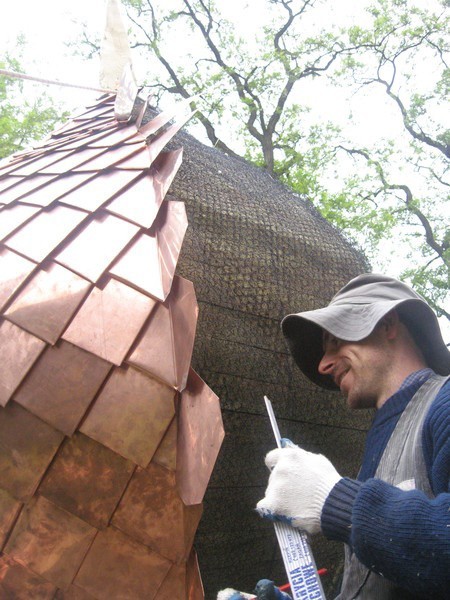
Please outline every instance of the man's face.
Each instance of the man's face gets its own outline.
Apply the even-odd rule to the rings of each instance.
[[[323,375],[331,376],[346,398],[348,406],[354,409],[376,407],[383,397],[384,385],[389,367],[390,353],[384,341],[383,332],[377,327],[370,336],[358,342],[350,342],[339,339],[324,331],[323,337],[324,355],[319,364],[318,371]]]

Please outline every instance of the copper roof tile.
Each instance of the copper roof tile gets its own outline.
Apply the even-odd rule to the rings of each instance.
[[[46,345],[43,341],[30,334],[8,321],[0,320],[0,405],[5,406],[33,364],[44,349]]]
[[[156,301],[117,281],[110,280],[103,289],[94,288],[66,331],[63,335],[64,339],[115,364],[120,365],[154,306]]]
[[[75,229],[87,215],[85,212],[62,206],[57,206],[49,210],[45,210],[40,212],[35,216],[23,227],[17,232],[5,240],[4,244],[10,248],[37,262],[41,261]]]
[[[110,370],[111,364],[66,342],[62,341],[56,346],[47,348],[40,357],[23,383],[15,394],[14,400],[55,428],[67,435],[72,435]]]
[[[171,287],[182,243],[187,226],[187,219],[184,204],[180,202],[166,201],[162,205],[150,234],[140,234],[130,247],[118,260],[109,271],[117,279],[124,281],[162,301],[166,299]]]
[[[184,237],[188,224],[184,203],[176,201],[166,201],[162,206],[157,218],[154,228],[158,241],[159,257],[159,261],[163,294],[161,299],[165,300],[171,288]]]
[[[6,157],[0,159],[0,178],[5,174],[3,173],[8,172],[9,168],[10,167],[16,162],[21,159],[19,158],[18,158],[13,155]]]
[[[39,488],[39,492],[58,506],[77,516],[98,529],[106,527],[116,507],[135,468],[135,465],[88,437],[78,432],[71,438],[67,440],[57,455]]]
[[[106,171],[93,177],[90,173],[91,178],[84,184],[69,192],[60,199],[61,203],[68,204],[90,212],[94,211],[108,201],[118,192],[127,186],[141,174],[131,170],[114,169],[110,171]]]
[[[139,145],[135,144],[122,144],[115,147],[109,148],[108,151],[104,152],[91,160],[86,164],[82,166],[84,170],[88,169],[90,171],[100,171],[104,169],[112,167],[124,159],[128,159],[139,151]],[[148,154],[147,157],[147,162],[144,168],[149,167]]]
[[[154,599],[160,585],[170,568],[171,563],[147,547],[131,539],[117,530],[110,527],[97,535],[85,559],[75,580],[75,584],[86,590],[99,600],[110,600],[114,598],[132,598],[150,600]]]
[[[146,176],[141,178],[123,193],[119,195],[108,204],[107,210],[133,222],[145,228],[150,228],[155,219],[165,195],[181,162],[181,152],[175,151],[164,155],[156,161]]]
[[[143,370],[148,372],[177,389],[181,390],[185,388],[193,348],[198,312],[198,307],[192,282],[176,276],[173,281],[171,292],[164,304],[158,304],[144,328],[142,334],[127,360],[127,362]]]
[[[0,488],[6,490],[15,498],[19,500],[26,500],[33,494],[56,452],[64,436],[14,402],[10,402],[5,409],[0,409]]]
[[[108,214],[104,213],[91,220],[83,230],[55,257],[56,261],[78,273],[93,282],[97,281],[109,265],[130,241],[138,231],[138,227]]]
[[[5,599],[24,600],[28,599],[39,600],[53,600],[56,590],[56,586],[41,577],[7,556],[0,556],[0,597]]]
[[[50,185],[42,187],[35,191],[26,198],[27,202],[40,206],[49,206],[53,201],[81,185],[87,180],[93,177],[93,173],[72,173],[68,173],[56,178],[53,178]]]
[[[178,496],[174,473],[152,462],[145,470],[137,469],[112,519],[113,525],[128,535],[156,550],[159,554],[177,562],[188,557],[196,529],[200,520],[202,512],[202,505],[186,507]]]
[[[186,388],[182,394],[178,424],[179,429],[177,453],[177,481],[181,498],[188,505],[201,503],[224,437],[224,431],[219,402],[218,398],[199,376],[191,368]]]
[[[183,152],[182,148],[177,149],[172,151],[162,152],[157,157],[152,164],[151,172],[154,178],[156,189],[164,198],[181,164]]]
[[[170,470],[175,471],[176,467],[177,447],[178,426],[176,416],[172,421],[164,436],[153,457],[152,462],[156,463]]]
[[[71,116],[71,120],[73,121],[86,120],[90,120],[95,119],[100,116],[110,116],[111,112],[111,107],[100,104],[90,108],[89,109],[75,115]]]
[[[139,146],[133,154],[119,162],[116,166],[121,169],[136,169],[142,171],[149,168],[150,164],[148,152],[146,144],[139,144]]]
[[[28,177],[40,172],[43,169],[67,155],[67,152],[61,151],[54,151],[50,153],[44,153],[28,159],[24,158],[16,167],[14,170],[14,175],[19,175]]]
[[[9,249],[0,247],[0,309],[2,309],[6,303],[30,274],[37,267],[36,263],[30,261],[17,254]]]
[[[143,136],[147,137],[155,133],[172,120],[176,120],[183,125],[187,120],[184,116],[190,110],[189,106],[193,99],[189,98],[183,100],[160,113],[150,121],[139,128],[139,133]]]
[[[117,140],[121,141],[129,138],[132,132],[128,132],[128,135],[125,137],[123,132],[112,125],[95,129],[88,129],[83,132],[73,132],[63,136],[55,136],[43,146],[42,150],[46,152],[57,150],[70,150],[80,148],[84,146],[97,147],[105,147],[105,145],[98,141],[109,136],[116,136]]]
[[[158,241],[156,237],[140,233],[130,246],[109,270],[110,274],[117,279],[131,285],[137,289],[151,295],[157,299],[164,300],[163,288],[162,286],[158,246]]]
[[[2,240],[9,235],[37,212],[41,209],[39,207],[16,203],[16,204],[3,208],[0,212],[0,240]]]
[[[181,123],[176,123],[168,128],[168,129],[159,133],[153,138],[149,144],[148,148],[151,162],[155,160],[169,141],[174,137],[176,133],[180,130],[184,123],[180,122]]]
[[[55,344],[91,287],[89,282],[70,271],[53,262],[40,269],[23,289],[6,311],[5,315],[7,319],[45,341],[51,344]]]
[[[50,175],[34,175],[36,176],[26,178],[15,185],[0,193],[0,198],[3,203],[8,204],[17,199],[22,198],[23,201],[33,203],[31,202],[34,191],[39,189],[43,186],[48,185],[55,176]]]
[[[89,167],[89,162],[93,159],[97,157],[105,151],[104,149],[90,148],[86,147],[76,151],[72,151],[68,153],[64,153],[64,156],[57,161],[52,163],[45,167],[40,169],[40,173],[57,174],[62,174],[68,171],[79,169],[82,165],[82,170],[91,170]]]
[[[82,432],[108,447],[122,456],[131,460],[142,466],[146,466],[155,452],[174,415],[174,391],[163,384],[132,368],[116,368],[101,391],[80,429]]]
[[[137,131],[135,126],[131,125],[126,127],[114,128],[110,131],[99,132],[89,143],[90,147],[103,148],[109,148],[120,143],[129,144],[127,143],[133,144],[145,142],[145,137],[140,135]]]
[[[155,188],[153,179],[150,174],[140,178],[122,193],[120,194],[105,207],[110,212],[139,225],[145,228],[149,228],[152,224],[157,214],[163,198],[155,196]]]
[[[81,121],[70,121],[58,130],[52,133],[52,138],[64,138],[71,137],[75,135],[84,135],[113,129],[116,124],[112,119],[100,120],[91,122]]]
[[[21,183],[25,178],[20,176],[8,175],[10,176],[6,176],[0,177],[0,200],[2,203],[6,203],[2,197],[4,192],[10,187]],[[0,173],[1,175],[1,170]]]
[[[172,600],[180,598],[188,599],[190,597],[186,595],[186,565],[184,562],[181,564],[173,564],[170,570],[158,591],[156,598],[159,600]]]
[[[94,537],[96,530],[81,520],[56,506],[43,497],[35,497],[24,508],[12,533],[5,548],[5,553],[12,558],[48,580],[61,587],[67,587],[73,580]]]
[[[72,585],[67,588],[63,590],[58,588],[53,600],[95,600],[97,599],[86,591],[79,587],[74,585]]]
[[[195,549],[193,548],[187,564],[187,575],[186,598],[190,600],[204,600],[205,596],[202,583],[197,556]]]
[[[181,598],[188,600],[204,600],[205,596],[199,569],[196,552],[193,548],[187,562],[179,565],[174,564],[157,593],[156,600],[173,600]]]
[[[11,528],[16,519],[18,513],[22,506],[22,503],[13,498],[7,491],[0,489],[0,550],[1,550],[9,534]],[[0,582],[1,580],[1,574],[0,576]]]

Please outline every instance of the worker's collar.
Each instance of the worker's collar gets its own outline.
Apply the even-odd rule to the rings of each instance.
[[[430,368],[425,368],[414,372],[407,376],[400,387],[398,391],[402,390],[412,385],[421,385],[435,372]]]

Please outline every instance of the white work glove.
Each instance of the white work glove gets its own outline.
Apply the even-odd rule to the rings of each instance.
[[[341,477],[329,460],[322,455],[308,452],[291,443],[290,447],[279,448],[267,453],[265,460],[266,465],[271,471],[268,486],[263,499],[258,502],[257,510],[261,516],[274,520],[280,520],[288,522],[292,526],[306,531],[311,534],[321,532],[321,514],[324,503],[331,490]]]

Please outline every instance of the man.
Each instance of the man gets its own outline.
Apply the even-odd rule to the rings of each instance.
[[[289,315],[282,322],[282,329],[294,358],[303,373],[321,387],[341,391],[351,409],[375,407],[377,411],[367,437],[363,463],[357,480],[342,477],[325,457],[307,452],[296,446],[273,450],[265,458],[271,473],[265,498],[256,505],[263,517],[288,519],[292,525],[313,534],[320,532],[330,539],[346,543],[345,571],[339,599],[450,598],[450,378],[450,353],[443,341],[435,314],[423,299],[402,282],[378,274],[364,274],[352,280],[337,293],[326,308]]]

